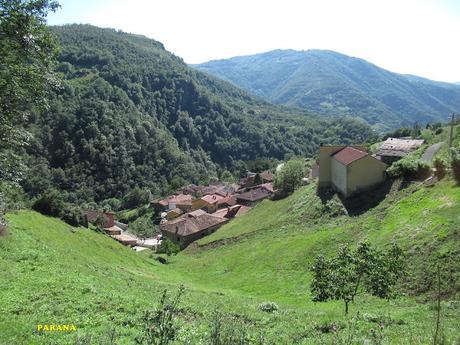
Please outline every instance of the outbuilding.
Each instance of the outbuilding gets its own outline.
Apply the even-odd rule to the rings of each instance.
[[[319,188],[333,188],[340,192],[344,197],[348,197],[353,194],[371,189],[380,184],[386,180],[386,171],[387,165],[362,149],[358,147],[346,146],[347,147],[330,146],[328,147],[321,147],[320,152],[319,183]]]

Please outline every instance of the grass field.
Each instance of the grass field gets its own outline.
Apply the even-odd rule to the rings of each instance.
[[[186,289],[179,321],[181,329],[177,344],[208,344],[212,313],[217,308],[229,318],[248,329],[255,345],[262,336],[264,344],[341,344],[351,328],[355,333],[353,344],[431,344],[434,325],[433,295],[436,265],[440,263],[443,268],[443,332],[449,345],[460,341],[460,305],[457,301],[459,288],[460,188],[447,178],[431,187],[415,184],[398,191],[398,183],[380,205],[357,217],[331,216],[331,204],[325,205],[316,197],[314,185],[304,187],[284,200],[263,202],[241,218],[236,219],[169,260],[167,265],[159,264],[150,253],[136,253],[105,236],[88,229],[71,227],[61,221],[28,211],[9,214],[10,227],[8,236],[0,238],[0,344],[110,344],[111,331],[115,332],[115,344],[132,344],[143,327],[141,319],[144,311],[156,305],[160,292],[164,289],[174,292],[181,283]],[[359,294],[348,318],[344,316],[342,302],[315,303],[311,301],[309,267],[316,254],[333,255],[341,243],[354,243],[365,238],[382,247],[397,241],[407,252],[408,273],[403,280],[401,296],[390,302]],[[75,324],[78,330],[73,333],[37,332],[37,324]],[[263,301],[277,302],[280,309],[272,314],[259,311],[258,306]],[[333,322],[343,326],[339,332],[323,333],[318,329]],[[384,324],[383,330],[376,321]]]

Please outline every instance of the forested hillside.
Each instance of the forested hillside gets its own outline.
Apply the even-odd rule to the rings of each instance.
[[[163,194],[168,188],[215,177],[225,168],[236,173],[245,169],[245,162],[259,158],[283,159],[295,155],[310,156],[315,154],[320,143],[342,142],[347,143],[366,142],[374,136],[369,126],[355,119],[323,120],[301,111],[295,111],[259,101],[230,84],[188,67],[181,59],[166,51],[161,43],[141,36],[85,25],[68,25],[52,28],[60,41],[61,51],[56,69],[62,80],[61,90],[52,97],[47,111],[32,116],[29,128],[34,137],[27,150],[27,176],[24,180],[24,188],[32,197],[52,188],[60,190],[71,202],[100,201],[110,198],[119,198],[135,186],[148,189],[155,195]]]
[[[225,79],[265,99],[278,104],[303,107],[308,110],[328,116],[342,114],[359,116],[379,130],[386,130],[398,127],[412,125],[417,121],[422,123],[441,121],[445,121],[450,112],[457,112],[460,107],[460,89],[457,85],[432,81],[424,78],[393,73],[378,67],[364,60],[329,51],[321,50],[296,51],[292,50],[276,50],[270,52],[248,56],[235,57],[230,59],[213,61],[194,66],[198,69]]]

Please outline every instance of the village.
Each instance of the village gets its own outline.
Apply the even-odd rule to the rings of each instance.
[[[139,238],[130,233],[128,225],[117,221],[113,212],[96,211],[92,210],[85,211],[85,218],[90,223],[100,222],[106,234],[124,245],[129,246],[138,251],[149,249],[156,250],[165,238],[183,249],[195,241],[214,232],[233,218],[242,216],[260,201],[273,198],[277,192],[274,187],[275,172],[267,170],[257,173],[249,172],[236,183],[227,183],[218,181],[205,185],[191,184],[162,199],[150,200],[150,206],[160,217],[158,227],[159,233],[151,238]],[[380,144],[378,150],[372,154],[366,151],[364,145],[321,145],[317,159],[302,182],[307,183],[317,183],[318,194],[331,189],[345,199],[371,190],[378,187],[388,179],[387,168],[392,164],[418,148],[425,142],[421,139],[403,138],[389,138]]]

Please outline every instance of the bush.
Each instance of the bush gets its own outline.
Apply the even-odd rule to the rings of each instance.
[[[65,206],[65,202],[62,195],[63,194],[56,190],[49,190],[40,196],[32,205],[32,209],[43,214],[55,217],[59,217],[63,214],[62,212]]]
[[[246,325],[241,321],[230,316],[225,316],[217,309],[213,312],[210,327],[209,340],[208,344],[213,345],[247,345],[251,344],[251,337],[249,333]]]
[[[157,250],[157,253],[163,253],[168,255],[169,256],[173,254],[177,254],[180,250],[180,247],[167,238],[163,238],[162,241]]]
[[[439,180],[445,176],[445,174],[447,167],[447,162],[443,159],[439,157],[436,157],[433,162],[433,165],[436,170],[435,172],[436,178],[437,176]]]
[[[169,297],[166,289],[161,296],[157,307],[153,310],[149,310],[144,313],[143,322],[143,333],[135,339],[137,344],[154,345],[167,345],[172,343],[178,336],[180,329],[177,319],[180,313],[179,304],[183,295],[185,290],[183,286],[180,286],[175,297]]]
[[[84,217],[82,209],[81,209],[77,206],[76,206],[69,204],[65,204],[64,208],[63,208],[61,213],[60,218],[67,223],[73,226],[82,226],[80,225],[87,227],[88,225],[86,221],[86,217]]]
[[[460,147],[453,147],[450,149],[451,163],[452,167],[460,167]]]
[[[62,193],[56,190],[50,190],[45,193],[38,198],[32,205],[32,209],[43,214],[48,215],[53,217],[57,217],[61,219],[67,223],[73,226],[77,226],[85,224],[85,220],[81,209],[77,207],[65,202]]]
[[[260,306],[258,307],[260,311],[271,313],[278,310],[279,309],[277,304],[274,302],[264,302],[258,305]]]
[[[407,156],[392,164],[390,168],[387,171],[390,176],[395,177],[402,177],[406,179],[412,179],[423,178],[428,176],[430,172],[430,166],[427,162],[417,159],[413,157]]]
[[[454,176],[454,178],[458,181],[460,181],[460,147],[454,147],[450,149],[451,163],[452,169]]]

